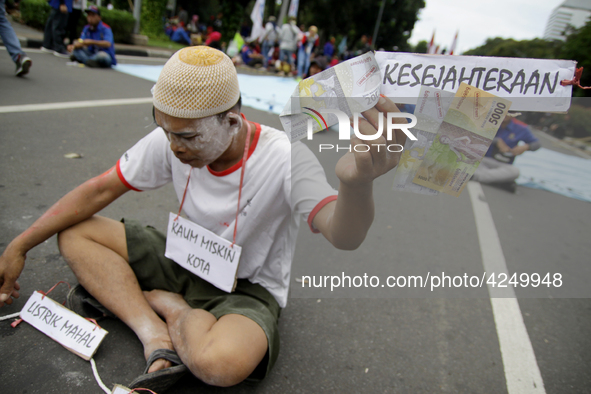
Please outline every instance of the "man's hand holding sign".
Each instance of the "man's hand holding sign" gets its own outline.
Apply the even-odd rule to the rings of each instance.
[[[336,173],[342,183],[349,185],[365,185],[396,167],[400,159],[401,152],[392,152],[385,148],[387,144],[397,144],[404,146],[407,137],[403,131],[395,128],[391,139],[387,140],[387,128],[379,126],[387,124],[387,113],[400,112],[395,104],[389,98],[381,97],[375,106],[362,113],[364,118],[359,117],[359,132],[364,135],[373,136],[382,128],[382,135],[378,138],[369,142],[355,136],[351,136],[352,151],[344,155],[339,161],[336,168]],[[409,123],[403,118],[393,118],[394,123],[403,124]]]
[[[394,103],[388,98],[380,97],[375,106],[362,113],[365,118],[358,117],[358,129],[361,134],[369,136],[375,136],[381,128],[383,134],[370,142],[354,136],[351,137],[351,149],[338,162],[336,166],[336,174],[340,181],[339,194],[338,200],[325,206],[315,217],[314,224],[327,239],[338,248],[349,249],[355,249],[362,243],[374,217],[374,206],[372,190],[375,179],[395,168],[400,160],[401,151],[392,152],[385,148],[387,144],[399,144],[404,147],[407,136],[401,129],[394,129],[391,140],[387,140],[387,113],[401,113]],[[393,122],[400,124],[409,123],[403,118],[394,118]]]

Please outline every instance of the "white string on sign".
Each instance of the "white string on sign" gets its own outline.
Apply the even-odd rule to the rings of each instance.
[[[106,394],[111,394],[112,392],[105,386],[100,377],[97,370],[96,364],[93,358],[91,358],[90,361],[92,368],[93,374],[98,384],[101,388]]]
[[[13,318],[19,317],[20,316],[20,312],[17,312],[12,314],[0,317],[0,321],[7,320]]]

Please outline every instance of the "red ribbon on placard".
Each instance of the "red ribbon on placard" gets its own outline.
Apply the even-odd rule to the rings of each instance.
[[[580,80],[582,76],[583,71],[583,67],[581,67],[576,69],[574,76],[572,80],[563,80],[560,82],[561,86],[567,86],[571,85],[576,86],[582,89],[591,89],[591,87],[584,87],[580,85]]]
[[[191,169],[190,168],[189,173],[186,186],[183,195],[182,200],[180,206],[178,214],[177,212],[177,217],[173,220],[175,221],[177,220],[181,213],[185,200],[185,199],[187,192],[191,174],[192,166]]]
[[[70,289],[71,289],[71,285],[68,282],[64,281],[59,281],[48,291],[46,293],[42,291],[39,291],[39,293],[43,294],[42,300],[46,296],[52,291],[60,284],[63,283],[67,284]],[[61,304],[65,305],[65,301]]]
[[[237,228],[238,219],[240,210],[240,203],[244,176],[246,163],[248,155],[250,145],[251,133],[251,127],[249,122],[245,118],[247,125],[247,135],[246,139],[244,152],[242,160],[242,164],[239,189],[238,203],[235,222],[235,226],[233,236],[233,241],[231,247],[233,247],[236,242]]]
[[[43,295],[42,298],[43,300],[45,296],[46,296],[52,291],[60,284],[63,283],[67,284],[69,288],[71,288],[70,284],[68,282],[62,281],[57,282],[54,286],[50,288],[50,290],[46,292],[40,291],[38,292],[41,293]],[[15,320],[12,324],[11,322],[11,327],[15,328],[24,320],[22,319],[23,318]],[[61,304],[65,305],[65,301]]]

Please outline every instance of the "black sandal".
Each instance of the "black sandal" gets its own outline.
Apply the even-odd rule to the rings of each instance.
[[[82,317],[93,319],[97,321],[107,318],[116,318],[115,315],[102,305],[79,284],[78,284],[71,288],[67,296],[66,307]]]
[[[173,385],[183,376],[188,372],[188,368],[181,361],[176,352],[168,349],[156,349],[148,358],[146,367],[142,375],[133,380],[128,386],[130,389],[141,388],[149,389],[158,393],[162,393]],[[150,373],[148,371],[153,362],[159,359],[165,359],[177,365]]]

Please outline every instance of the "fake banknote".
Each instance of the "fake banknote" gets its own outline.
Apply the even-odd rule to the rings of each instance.
[[[502,121],[505,117],[511,105],[510,101],[495,96],[478,88],[462,83],[457,91],[449,109],[430,148],[422,162],[413,180],[416,184],[454,196],[459,196],[486,153]]]
[[[360,113],[374,106],[379,98],[381,83],[380,70],[372,52],[362,55],[341,63],[322,72],[300,81],[280,115],[280,120],[292,143],[307,136],[309,128],[313,134],[339,122],[337,115],[325,111],[337,110],[346,115],[347,119],[355,113]]]
[[[394,180],[394,189],[408,191],[421,194],[434,195],[438,194],[438,191],[412,182],[414,177],[427,154],[434,140],[453,99],[454,93],[435,88],[422,86],[414,113],[417,119],[417,124],[412,130],[413,135],[418,139],[416,140],[407,139],[400,160],[396,168]]]

